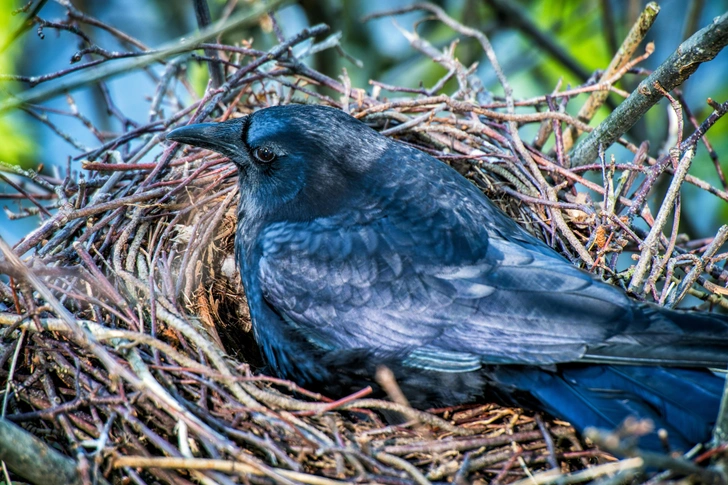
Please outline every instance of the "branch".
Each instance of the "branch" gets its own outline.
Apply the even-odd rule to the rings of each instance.
[[[209,7],[206,0],[193,0],[198,25],[201,30],[208,28],[211,23],[211,19]],[[208,68],[213,88],[219,88],[224,82],[224,74],[222,65],[218,62],[211,60],[208,63]],[[205,55],[214,59],[219,59],[219,57],[216,49],[210,48],[205,48]]]
[[[650,2],[645,8],[633,26],[607,68],[599,79],[598,83],[609,83],[629,62],[635,52],[654,22],[660,10],[659,6],[654,2]],[[588,124],[594,115],[607,99],[610,92],[609,90],[600,90],[592,93],[579,111],[578,120]],[[581,130],[571,125],[564,131],[564,149],[567,151],[571,149],[577,137],[581,135]]]
[[[38,438],[16,425],[5,419],[0,418],[0,460],[4,461],[12,472],[35,484],[54,485],[77,484],[81,483],[74,461],[46,444]]]
[[[26,16],[21,25],[10,35],[5,39],[0,47],[0,53],[4,52],[13,42],[19,38],[26,32],[32,28],[33,24],[33,20],[47,2],[47,0],[40,0]]]
[[[507,22],[517,29],[532,41],[532,45],[536,48],[541,49],[548,53],[560,64],[570,71],[583,82],[587,81],[590,77],[591,73],[580,64],[578,60],[571,56],[568,51],[556,42],[555,43],[553,34],[543,32],[536,23],[532,21],[519,5],[513,2],[502,0],[488,0],[486,3],[495,10],[496,14],[505,18]]]
[[[592,132],[574,149],[571,155],[571,166],[576,167],[590,163],[596,159],[599,145],[607,148],[626,132],[655,104],[663,97],[659,90],[652,87],[658,82],[667,92],[680,85],[695,72],[701,63],[712,60],[728,42],[728,12],[717,18],[711,25],[702,29],[680,45],[666,61],[648,77],[642,81],[636,90],[622,103]]]
[[[125,73],[140,69],[166,58],[195,49],[199,44],[210,41],[227,32],[238,29],[242,29],[255,23],[261,17],[285,3],[288,0],[273,0],[269,3],[259,6],[247,12],[242,13],[227,21],[201,31],[197,35],[190,34],[181,41],[173,41],[164,45],[158,50],[147,56],[136,58],[130,61],[104,66],[74,80],[70,80],[50,87],[44,87],[36,90],[26,91],[11,99],[0,103],[0,114],[17,108],[28,103],[38,103],[63,93],[85,86]]]
[[[629,284],[628,291],[635,294],[640,294],[653,261],[653,257],[657,254],[660,239],[664,225],[667,223],[669,214],[672,210],[674,202],[680,193],[680,189],[691,165],[695,152],[695,145],[692,145],[685,153],[679,163],[664,199],[661,205],[652,227],[647,237],[642,244],[642,251],[631,280]]]

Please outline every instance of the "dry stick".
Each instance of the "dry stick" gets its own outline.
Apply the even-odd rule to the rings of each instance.
[[[137,419],[133,410],[123,406],[119,406],[114,409],[122,418],[124,422],[129,424],[133,429],[134,433],[130,433],[130,441],[137,445],[130,448],[126,447],[122,450],[126,452],[138,452],[142,450],[146,451],[145,448],[137,437],[147,440],[150,444],[167,455],[174,457],[179,457],[179,451],[153,431],[144,423]],[[160,469],[150,470],[153,475],[169,477],[166,471],[159,472]],[[185,485],[191,485],[191,482],[185,480],[180,482]],[[174,481],[167,478],[166,483],[174,483]],[[126,431],[126,426],[124,425],[124,431]]]
[[[161,400],[164,405],[173,409],[182,416],[186,417],[187,425],[193,424],[196,425],[198,434],[219,444],[228,440],[212,429],[198,417],[187,410],[156,380],[136,349],[124,349],[122,348],[129,364],[145,385],[149,389]],[[231,441],[226,447],[230,447],[235,448]]]
[[[243,80],[245,75],[272,60],[276,60],[290,51],[291,47],[303,41],[303,40],[327,33],[330,29],[329,25],[322,24],[318,24],[304,29],[282,43],[271,49],[266,55],[259,58],[240,69],[228,79],[224,86],[229,90],[239,86],[239,83]],[[302,62],[295,58],[285,60],[292,61],[296,66]]]
[[[155,395],[163,400],[170,409],[175,410],[182,422],[194,429],[199,436],[214,443],[228,453],[260,473],[273,479],[278,483],[293,485],[290,481],[278,475],[277,470],[269,467],[254,457],[242,453],[234,442],[220,434],[194,414],[187,410],[170,394],[161,386],[151,373],[149,369],[135,349],[131,349],[126,355],[128,361],[132,368],[147,386],[154,391]]]
[[[69,221],[87,218],[100,212],[103,212],[114,207],[106,207],[92,213],[83,213],[78,216],[77,211],[69,207],[63,206],[53,217],[47,220],[40,226],[27,235],[17,244],[15,249],[18,255],[22,255],[58,229],[69,230],[67,225]],[[114,172],[106,181],[103,186],[96,191],[92,197],[88,205],[90,207],[98,207],[97,203],[111,192],[123,176],[123,172]],[[132,199],[125,198],[105,203],[121,207]],[[153,198],[161,194],[154,194],[155,190],[145,193]],[[146,195],[143,199],[135,199],[132,203],[147,199]],[[77,229],[84,221],[78,221],[78,226],[73,226]],[[126,202],[120,203],[122,200],[126,200]],[[164,191],[165,189],[155,189]]]
[[[409,407],[387,401],[375,399],[362,399],[340,406],[340,409],[350,410],[363,409],[373,409],[394,411],[399,413],[411,420],[416,420],[457,435],[473,435],[476,431],[466,428],[457,426],[452,424],[448,421],[432,414]]]
[[[266,476],[261,471],[243,462],[224,460],[193,458],[159,457],[129,456],[120,456],[113,459],[112,466],[116,468],[130,467],[137,468],[167,468],[193,470],[216,470],[243,475]],[[342,485],[350,482],[337,480],[284,469],[274,469],[278,474],[285,478],[309,485]]]
[[[2,402],[2,409],[0,412],[0,417],[5,418],[9,399],[11,395],[11,388],[13,388],[13,382],[19,354],[22,347],[26,331],[25,330],[21,330],[20,334],[15,343],[15,348],[9,369]],[[37,328],[38,324],[38,318],[36,314],[36,321],[32,328]],[[6,333],[3,337],[7,335]]]
[[[695,264],[683,279],[675,291],[667,298],[666,306],[673,309],[684,297],[688,291],[697,280],[710,260],[728,239],[728,226],[725,225],[721,227],[713,240],[706,249],[699,261],[699,264]]]
[[[76,465],[73,460],[62,454],[19,426],[5,419],[0,419],[0,460],[6,463],[9,469],[24,479],[39,485],[67,485],[80,484],[81,480],[76,469]]]
[[[88,463],[85,455],[79,451],[78,441],[69,420],[69,416],[65,414],[60,414],[56,416],[56,420],[60,428],[64,433],[70,449],[76,452],[77,463],[76,464],[77,472],[80,476],[84,484],[88,484]],[[50,375],[44,372],[40,379],[44,392],[51,404],[60,402],[57,392]],[[46,355],[41,353],[37,356],[39,365],[45,367],[47,363]],[[76,389],[80,394],[80,387]]]
[[[195,49],[201,43],[214,39],[223,34],[230,31],[247,27],[254,24],[269,11],[274,10],[286,2],[288,0],[272,0],[268,3],[259,5],[247,12],[242,12],[229,20],[215,25],[196,34],[185,36],[185,41],[174,41],[164,45],[152,54],[129,61],[107,65],[91,71],[75,80],[69,80],[50,87],[37,88],[23,92],[17,96],[4,102],[0,103],[0,114],[19,107],[28,103],[37,103],[75,89],[93,84],[112,77],[148,66],[166,58]]]
[[[204,229],[204,233],[196,240],[193,248],[187,248],[187,251],[191,251],[192,255],[189,259],[189,263],[184,273],[186,277],[185,286],[183,297],[190,298],[193,292],[192,287],[194,280],[193,276],[195,268],[199,260],[199,256],[208,245],[209,241],[213,238],[213,233],[219,226],[225,214],[233,201],[233,197],[237,195],[237,191],[232,190],[220,205],[209,221],[208,225]]]
[[[131,323],[133,330],[139,331],[140,327],[139,320],[122,296],[103,274],[83,245],[77,241],[74,241],[71,246],[85,264],[88,270],[95,278],[99,284],[98,288],[119,308],[126,313],[126,316]]]
[[[408,121],[382,131],[379,133],[385,136],[391,136],[397,133],[399,133],[421,125],[426,121],[433,118],[435,114],[447,106],[443,103],[437,105],[429,111],[412,118]]]
[[[728,190],[728,183],[722,170],[718,156],[707,137],[703,135],[702,141],[714,166],[723,190]],[[700,126],[682,94],[676,91],[675,95],[684,111],[687,118],[695,130],[699,129]],[[710,98],[706,99],[710,106],[720,111],[720,104],[716,103]]]
[[[433,485],[413,464],[402,458],[382,452],[380,452],[375,454],[375,458],[384,464],[396,467],[401,469],[408,473],[418,485]]]
[[[720,472],[714,469],[709,469],[703,468],[682,457],[676,458],[666,454],[661,454],[654,452],[646,451],[631,447],[622,446],[619,437],[612,433],[605,433],[594,428],[587,428],[584,432],[584,436],[590,439],[601,448],[616,455],[631,458],[641,458],[647,467],[672,470],[680,474],[689,475],[695,475],[698,479],[698,483],[720,485],[725,485],[726,481]]]
[[[180,73],[183,63],[187,61],[187,56],[182,56],[169,62],[162,75],[160,81],[155,88],[155,92],[150,103],[149,116],[149,122],[154,122],[156,118],[162,114],[162,102],[167,94],[174,91],[170,86],[173,80],[177,79]]]
[[[728,12],[715,19],[713,23],[698,32],[681,44],[666,61],[640,84],[637,89],[608,116],[603,122],[575,147],[571,155],[572,166],[576,167],[590,163],[596,159],[599,145],[609,147],[622,135],[628,131],[652,106],[662,99],[662,94],[653,87],[656,81],[668,92],[681,84],[696,71],[701,63],[712,60],[728,42]]]
[[[424,441],[399,444],[385,446],[382,450],[388,454],[399,455],[406,455],[420,453],[430,453],[434,454],[445,453],[456,451],[465,451],[484,447],[489,448],[493,448],[510,444],[511,442],[522,443],[536,441],[544,438],[540,430],[533,430],[516,433],[509,435],[504,434],[496,436],[477,437],[467,438],[449,438],[436,441]],[[556,427],[549,430],[552,434],[562,437],[574,432],[571,428],[561,427]]]
[[[681,197],[679,193],[675,201],[671,234],[669,241],[662,258],[658,258],[657,263],[653,267],[644,289],[645,293],[653,292],[655,300],[661,305],[663,305],[670,289],[669,278],[665,278],[666,282],[658,299],[657,296],[657,281],[662,276],[666,266],[671,258],[676,246],[676,242],[679,229],[679,223],[681,215]]]
[[[58,315],[60,319],[68,329],[74,342],[83,348],[91,350],[96,356],[107,368],[111,374],[115,374],[132,383],[138,382],[135,376],[130,373],[122,366],[104,349],[98,343],[93,335],[81,326],[70,313],[56,298],[39,278],[25,266],[21,260],[17,257],[10,246],[0,236],[0,251],[7,262],[13,266],[15,271],[22,273],[24,278],[31,284],[45,301]]]
[[[23,272],[25,278],[60,317],[69,330],[73,341],[80,346],[91,351],[107,369],[110,373],[118,376],[129,382],[140,390],[145,390],[139,380],[125,368],[118,363],[108,351],[99,345],[95,338],[78,324],[68,310],[64,307],[60,303],[41,280],[26,267],[15,254],[12,248],[0,237],[0,249],[7,262],[14,266],[16,271]],[[8,442],[7,446],[0,447],[0,449],[10,447]],[[1,436],[9,436],[7,433]],[[13,432],[9,429],[8,433]]]
[[[399,100],[386,103],[381,103],[356,113],[355,117],[360,119],[363,117],[397,108],[410,108],[433,105],[440,103],[446,103],[454,113],[473,113],[484,116],[493,120],[525,123],[548,120],[557,120],[574,125],[581,130],[589,132],[593,129],[567,113],[549,111],[532,113],[505,113],[484,108],[472,103],[455,100],[446,95],[440,95],[423,98]],[[421,39],[413,38],[412,42],[416,42],[422,47],[426,44]],[[619,140],[628,146],[626,141]]]
[[[202,29],[208,28],[211,23],[211,19],[210,12],[207,0],[194,0],[193,3],[195,10],[198,26]],[[224,82],[224,76],[223,67],[220,63],[213,60],[208,61],[208,66],[212,87],[215,88],[220,87]],[[209,48],[205,48],[204,51],[207,56],[215,60],[219,59],[218,53],[216,49]]]
[[[429,11],[436,15],[439,20],[460,34],[475,38],[480,44],[491,64],[505,92],[507,111],[511,116],[515,116],[515,110],[511,87],[501,68],[494,51],[487,37],[481,32],[463,25],[448,16],[441,8],[431,4],[416,4],[416,8]],[[542,192],[551,202],[558,202],[556,191],[549,185],[520,138],[517,123],[511,119],[508,124],[513,144],[538,182]],[[568,226],[558,208],[551,208],[551,215],[554,222],[585,264],[593,267],[594,262],[591,256],[587,251]]]
[[[723,444],[728,442],[728,379],[726,379],[720,406],[715,426],[713,430],[713,440],[714,444]],[[720,245],[722,245],[725,241],[726,237],[728,237],[728,226],[723,225],[719,233],[723,240]]]
[[[588,84],[568,89],[564,91],[558,91],[561,84],[557,83],[556,88],[549,95],[542,95],[517,101],[515,101],[515,106],[534,106],[540,104],[547,104],[547,98],[559,99],[562,98],[571,98],[579,94],[590,93],[597,91],[608,90],[625,98],[629,97],[629,93],[617,88],[613,85],[628,71],[627,67],[638,63],[646,57],[642,56],[641,57],[629,62],[605,83]],[[487,104],[483,104],[483,108],[495,109],[505,107],[505,103],[498,102]]]
[[[553,34],[544,32],[537,24],[530,19],[527,13],[517,6],[517,3],[505,0],[488,0],[486,3],[490,5],[496,12],[498,18],[504,18],[506,22],[519,30],[526,38],[530,39],[535,49],[540,49],[548,53],[550,57],[573,73],[583,82],[590,78],[590,73],[565,49],[554,41],[555,36]]]
[[[662,231],[679,193],[685,177],[695,154],[695,145],[692,145],[684,154],[678,165],[673,178],[650,231],[643,243],[639,259],[628,287],[628,291],[634,294],[639,294],[642,292],[644,283],[650,268],[653,258],[657,253]]]
[[[77,323],[90,332],[97,340],[128,340],[130,345],[143,344],[159,350],[184,367],[205,372],[209,369],[196,361],[179,352],[170,345],[149,335],[128,330],[107,328],[92,321],[78,320]],[[17,325],[17,329],[24,329],[31,332],[39,331],[32,322],[20,323],[25,319],[21,316],[6,314],[0,314],[0,326],[10,326]],[[68,329],[63,320],[56,318],[41,318],[40,322],[43,330],[52,332],[67,333]],[[127,344],[117,344],[123,346]]]
[[[175,313],[173,305],[158,295],[156,301],[161,304],[157,308],[156,317],[178,331],[197,346],[210,360],[217,369],[227,380],[227,385],[239,401],[251,409],[260,408],[260,404],[250,395],[258,398],[261,391],[254,386],[246,383],[241,384],[235,381],[234,376],[226,363],[224,354],[210,341],[205,338],[181,317]],[[143,281],[138,279],[133,274],[121,270],[118,275],[126,284],[141,292],[148,298],[150,290]]]
[[[670,238],[663,257],[658,259],[657,263],[653,267],[644,289],[645,294],[651,291],[656,292],[656,283],[662,274],[666,265],[674,250],[678,233],[682,207],[679,190],[674,202],[673,224]],[[659,84],[655,84],[655,88],[663,94],[669,101],[678,123],[671,123],[672,127],[677,133],[675,142],[678,147],[682,144],[682,135],[684,130],[683,121],[683,111],[681,105],[666,91],[659,85]],[[675,152],[673,156],[671,152],[671,157],[673,160],[673,167],[677,161],[677,156],[679,152]],[[655,300],[661,301],[655,293]],[[667,284],[665,288],[670,287]]]
[[[408,41],[413,48],[421,52],[448,69],[448,71],[455,73],[459,84],[459,88],[458,93],[463,94],[468,93],[467,84],[468,78],[472,79],[472,74],[468,75],[465,71],[464,67],[452,54],[447,51],[443,52],[421,37],[416,32],[410,32],[402,28],[395,21],[394,25],[399,31]]]
[[[158,165],[156,162],[144,163],[140,163],[133,165],[129,165],[126,163],[115,163],[93,162],[85,160],[81,162],[81,166],[82,170],[107,172],[122,171],[146,171],[153,170]],[[167,167],[172,167],[189,164],[203,158],[203,154],[201,151],[189,157],[180,157],[174,162],[169,163]],[[223,156],[216,159],[219,160],[224,160]]]
[[[671,157],[666,155],[654,162],[650,159],[653,164],[644,180],[632,198],[632,203],[627,215],[631,219],[637,214],[641,212],[646,203],[648,195],[657,178],[666,170],[674,176],[674,170],[670,165]],[[714,107],[714,111],[701,123],[700,127],[681,143],[680,147],[680,151],[686,150],[691,146],[695,146],[705,134],[728,110],[728,101]],[[728,194],[718,190],[706,183],[688,174],[685,178],[686,181],[695,185],[724,200],[728,201]]]
[[[126,354],[136,374],[131,372],[117,362],[115,358],[104,348],[100,345],[94,336],[80,325],[65,307],[63,307],[42,281],[27,268],[23,264],[4,240],[0,237],[0,250],[8,262],[14,266],[16,271],[24,271],[24,278],[32,284],[44,300],[50,305],[70,331],[70,335],[74,342],[82,348],[90,350],[103,365],[111,375],[115,375],[127,382],[134,388],[143,392],[159,407],[176,419],[182,420],[200,436],[217,443],[230,453],[236,454],[237,448],[234,444],[219,436],[216,432],[194,415],[187,411],[158,384],[134,350]],[[255,464],[262,468],[268,468],[260,463]]]
[[[634,457],[624,460],[598,465],[593,467],[568,474],[564,474],[559,470],[550,470],[513,483],[512,485],[544,485],[552,483],[561,484],[582,483],[606,475],[612,475],[617,473],[632,472],[634,473],[643,469],[644,465],[642,458]]]
[[[607,82],[629,61],[646,34],[654,22],[660,10],[659,6],[654,2],[650,2],[645,8],[637,21],[633,26],[607,68],[600,78],[599,83]],[[607,98],[610,92],[600,90],[592,93],[580,109],[577,117],[581,122],[588,123]],[[572,147],[575,140],[582,132],[572,125],[565,130],[563,137],[564,150],[568,152]]]
[[[90,204],[84,208],[70,212],[64,211],[60,211],[51,219],[40,228],[35,231],[20,244],[16,248],[17,254],[22,254],[33,246],[39,242],[38,237],[45,233],[64,226],[69,222],[74,220],[81,224],[90,217],[107,211],[111,209],[116,209],[146,201],[152,199],[156,199],[160,196],[165,194],[170,189],[164,188],[157,188],[142,193],[138,193],[107,202],[94,204]],[[114,174],[121,174],[124,172],[117,172]]]
[[[128,407],[126,409],[120,406],[117,409],[120,416],[128,423],[133,426],[136,433],[131,439],[135,439],[137,434],[141,437],[145,437],[151,444],[164,453],[173,457],[180,458],[180,451],[172,446],[171,444],[152,430],[144,423],[140,422],[133,413],[134,410]],[[191,475],[198,480],[203,480],[202,484],[206,485],[210,483],[205,476],[208,472],[203,474],[203,472],[192,472]],[[230,485],[232,482],[217,474],[213,474],[218,480],[212,483],[223,485]],[[136,451],[144,447],[140,446],[131,449]],[[174,483],[177,481],[167,479],[167,483]],[[182,483],[190,483],[186,481]]]
[[[145,44],[117,29],[109,25],[104,23],[97,19],[89,16],[74,7],[70,1],[63,1],[62,4],[66,9],[69,17],[84,23],[91,25],[108,32],[112,35],[117,38],[123,43],[127,43],[136,47],[142,51],[146,51],[151,50]]]

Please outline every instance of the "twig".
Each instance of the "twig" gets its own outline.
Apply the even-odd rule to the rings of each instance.
[[[534,46],[545,51],[559,63],[578,77],[582,81],[587,80],[590,76],[589,72],[561,46],[554,42],[553,36],[545,34],[536,23],[530,20],[528,15],[514,3],[502,0],[487,0],[487,2],[496,12],[497,16],[503,16],[507,22],[511,24],[525,34],[530,40]]]
[[[650,2],[645,7],[639,17],[630,30],[619,49],[615,54],[607,68],[599,79],[599,83],[606,83],[614,77],[630,59],[654,22],[660,10],[659,6],[654,2]],[[580,109],[577,118],[587,124],[607,98],[609,91],[601,90],[592,93]],[[567,152],[572,148],[574,141],[581,134],[577,128],[571,125],[564,131],[564,148]],[[609,11],[610,7],[604,10]]]
[[[214,60],[219,59],[217,50],[212,48],[204,48],[205,54],[213,60],[208,61],[208,68],[210,76],[212,88],[219,88],[224,82],[223,65]],[[209,27],[211,23],[210,11],[206,0],[193,0],[193,3],[198,24],[201,30],[203,30]]]
[[[233,461],[192,458],[154,457],[132,456],[119,456],[114,459],[112,466],[116,468],[130,467],[141,468],[168,468],[192,470],[216,470],[236,474],[244,475],[265,476],[261,471],[245,463]],[[291,480],[311,485],[341,485],[350,482],[345,482],[299,472],[282,469],[277,469],[276,473]]]
[[[657,81],[666,91],[670,91],[684,82],[703,63],[712,60],[728,42],[728,13],[725,13],[681,44],[652,74],[642,81],[636,90],[623,102],[593,131],[575,147],[571,155],[572,166],[578,166],[590,163],[596,158],[598,146],[608,147],[635,124],[649,109],[662,98],[662,94],[652,87]]]
[[[661,469],[668,469],[686,475],[696,475],[701,483],[709,484],[722,485],[726,483],[724,479],[718,471],[702,468],[685,459],[679,458],[674,458],[670,456],[622,446],[617,435],[603,433],[598,431],[593,428],[589,428],[585,431],[585,435],[597,443],[602,447],[612,452],[622,456],[641,459],[645,467],[655,467]]]
[[[175,41],[161,47],[152,54],[126,62],[118,63],[100,68],[77,79],[60,83],[51,87],[38,88],[20,94],[11,99],[0,103],[0,114],[19,107],[25,104],[41,102],[63,93],[72,91],[77,88],[90,85],[130,71],[136,70],[181,53],[196,49],[199,44],[216,38],[226,32],[237,29],[241,29],[253,24],[270,10],[278,8],[288,0],[272,0],[265,5],[256,6],[250,11],[241,13],[225,22],[203,30],[197,34],[187,36],[182,42]]]
[[[80,484],[81,480],[77,472],[75,463],[70,459],[20,427],[0,417],[0,458],[8,467],[13,472],[35,484],[42,485],[75,485]]]
[[[628,290],[635,294],[640,294],[643,290],[644,282],[654,257],[657,253],[659,241],[662,234],[662,230],[668,219],[669,213],[672,209],[688,170],[695,154],[695,147],[691,146],[684,154],[680,160],[677,169],[655,219],[655,221],[647,237],[643,242],[639,259],[629,284]]]
[[[553,483],[562,484],[579,483],[588,481],[606,475],[610,475],[627,472],[633,474],[644,468],[644,461],[639,457],[634,457],[629,459],[598,465],[588,469],[568,474],[563,474],[558,470],[552,470],[544,472],[520,481],[514,482],[514,485],[543,485]]]

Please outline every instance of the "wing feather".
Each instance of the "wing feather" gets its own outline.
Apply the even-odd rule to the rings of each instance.
[[[688,318],[679,313],[633,302],[622,291],[577,268],[525,232],[481,197],[443,180],[439,192],[410,190],[407,201],[395,194],[398,207],[376,203],[359,210],[341,211],[345,215],[294,223],[273,223],[262,232],[262,254],[257,271],[265,301],[313,341],[319,340],[322,346],[384,354],[399,353],[413,365],[427,360],[427,366],[447,372],[471,365],[473,355],[483,363],[540,365],[579,361],[614,363],[646,362],[685,365],[725,364],[728,359],[728,329],[725,321],[710,317]],[[456,203],[451,196],[437,196],[450,190],[461,193]],[[394,180],[392,191],[401,190]]]

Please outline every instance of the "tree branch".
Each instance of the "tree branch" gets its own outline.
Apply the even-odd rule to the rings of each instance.
[[[130,61],[105,66],[89,72],[84,76],[48,87],[26,91],[11,99],[0,103],[0,114],[19,107],[27,103],[37,103],[51,98],[60,94],[110,78],[120,74],[130,72],[149,65],[166,58],[195,49],[197,45],[214,39],[226,32],[252,25],[262,16],[282,5],[287,0],[272,0],[271,2],[240,14],[223,23],[219,23],[196,34],[187,36],[181,41],[173,41],[147,56],[135,58]]]
[[[4,461],[12,472],[35,484],[53,485],[76,484],[81,483],[74,461],[47,445],[43,441],[7,420],[0,418],[0,460]]]
[[[193,0],[194,7],[199,28],[202,30],[207,28],[211,23],[211,19],[210,12],[207,0]],[[213,88],[219,88],[224,82],[224,76],[223,67],[219,62],[212,61],[208,61],[208,68]],[[216,49],[210,48],[205,48],[205,55],[214,59],[219,59],[219,57]]]
[[[717,18],[711,25],[702,29],[680,45],[666,61],[648,77],[642,81],[634,92],[622,103],[593,131],[574,149],[571,155],[571,166],[576,167],[591,163],[596,159],[600,143],[606,148],[612,144],[635,124],[647,111],[663,97],[659,90],[652,87],[658,82],[667,92],[680,85],[697,70],[700,64],[712,60],[728,42],[728,12]]]
[[[638,47],[653,24],[660,10],[659,6],[654,2],[650,2],[645,7],[638,20],[634,24],[607,68],[599,79],[599,83],[613,83],[612,79],[627,65]],[[592,93],[579,111],[577,119],[588,124],[599,109],[607,99],[610,92],[609,90],[601,90]],[[571,124],[564,132],[564,149],[568,152],[582,132]]]

